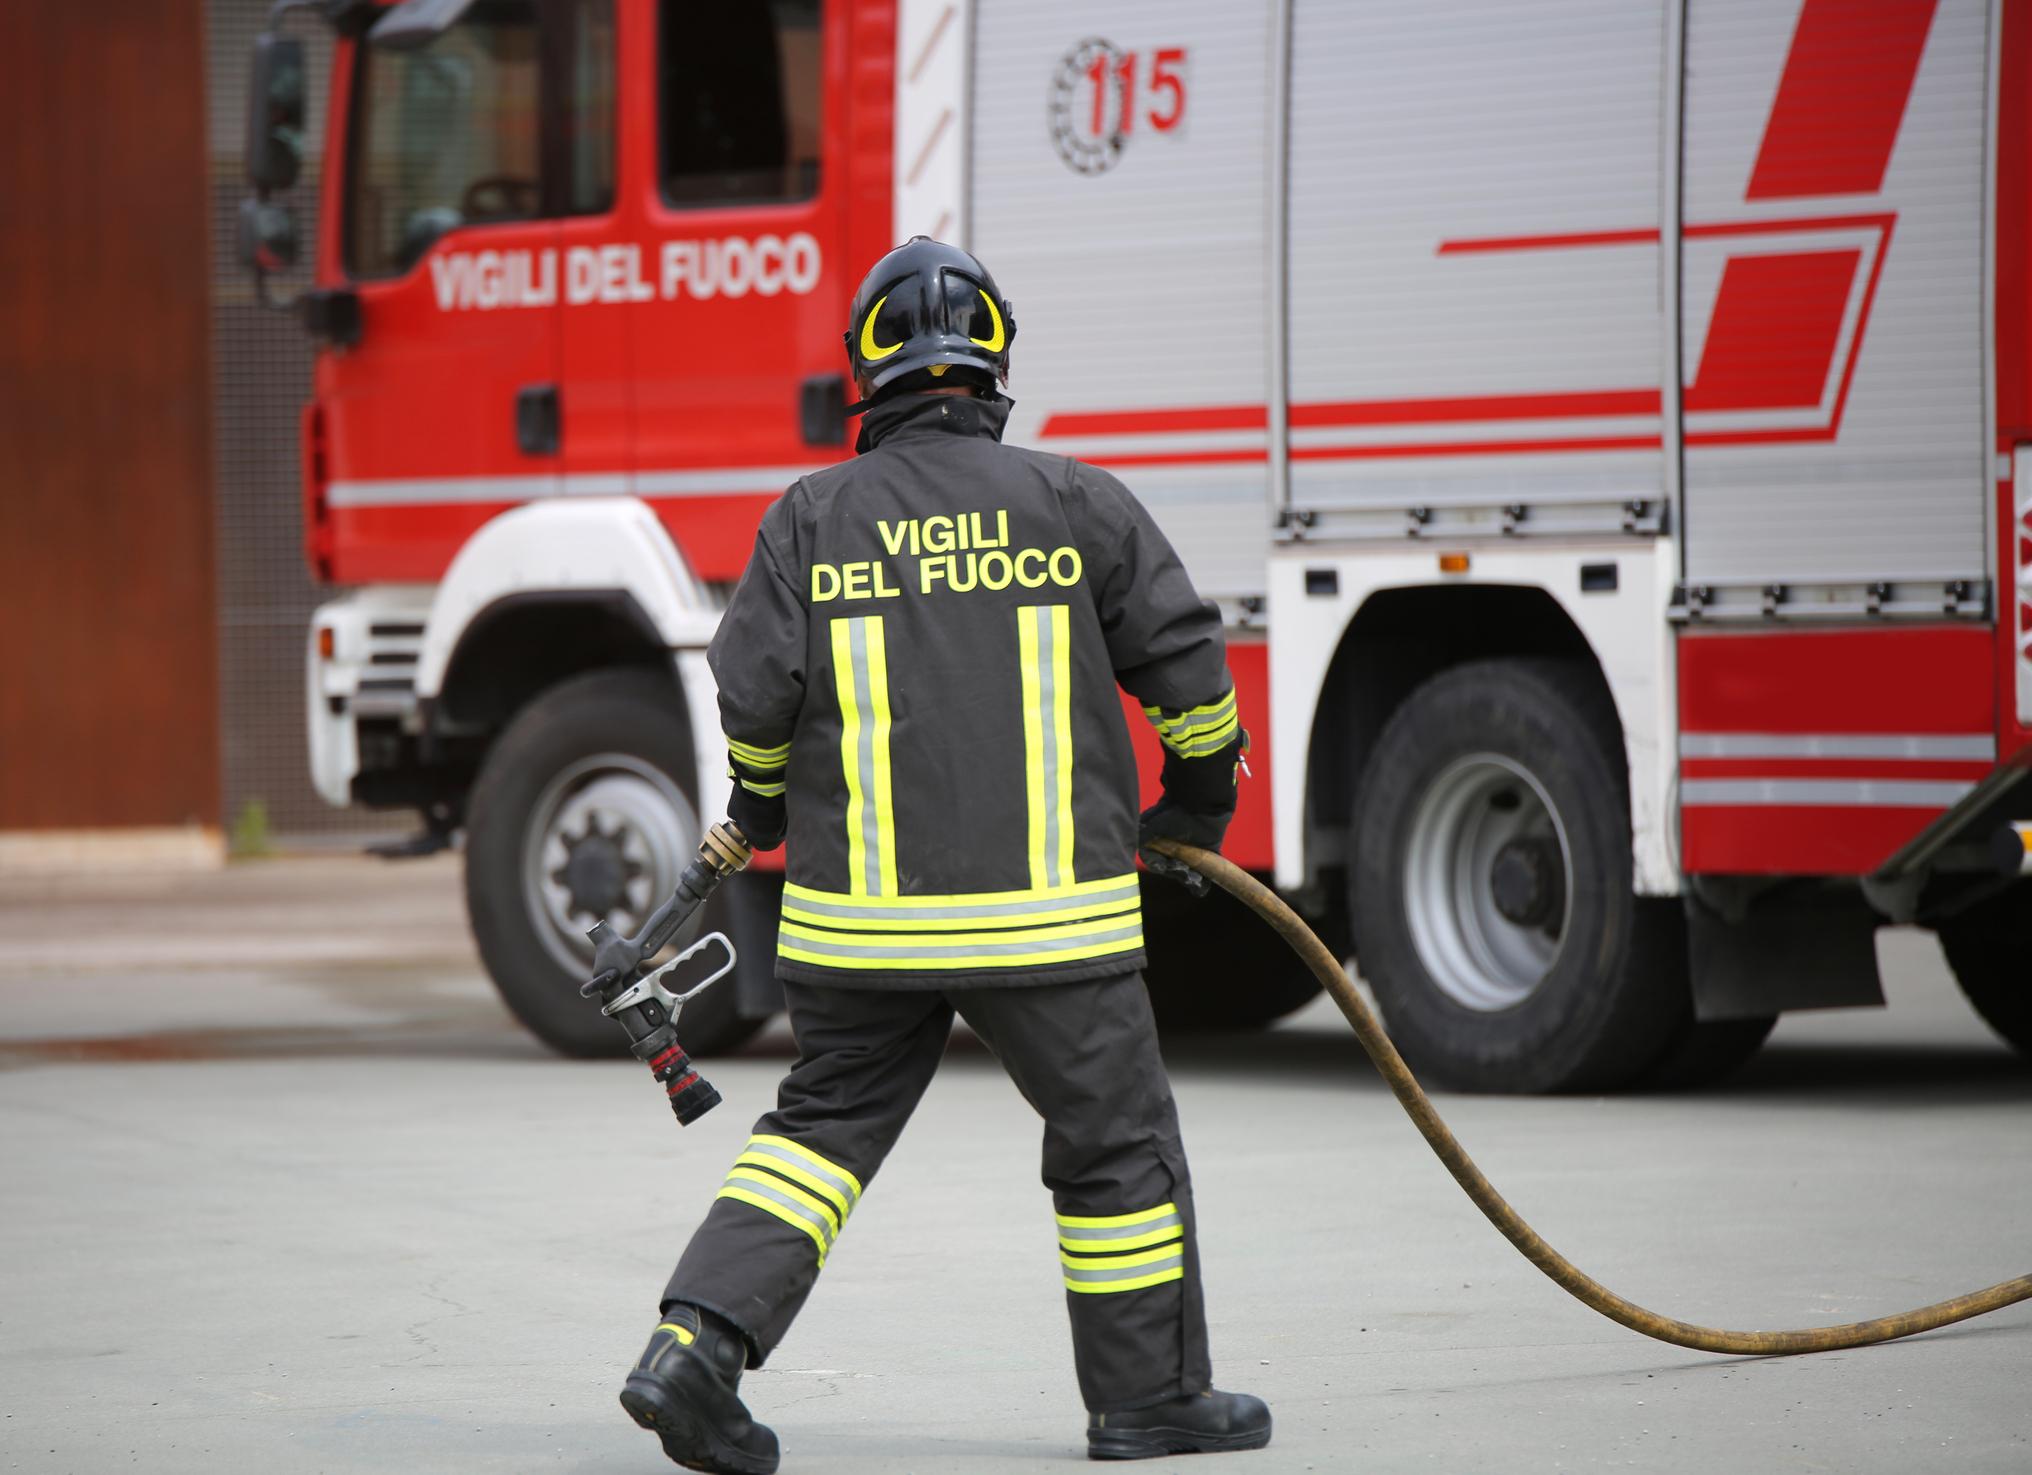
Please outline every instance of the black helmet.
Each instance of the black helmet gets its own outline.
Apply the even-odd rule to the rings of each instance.
[[[854,377],[865,405],[889,386],[914,387],[943,378],[952,367],[988,389],[1006,381],[1010,346],[1017,330],[1009,307],[984,266],[970,252],[918,235],[878,260],[854,295],[845,341]]]

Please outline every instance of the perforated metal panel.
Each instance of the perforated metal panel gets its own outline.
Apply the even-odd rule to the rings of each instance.
[[[269,8],[265,0],[211,0],[207,7],[207,97],[212,235],[211,262],[223,816],[228,825],[258,800],[273,830],[284,835],[343,835],[410,824],[399,815],[329,808],[310,786],[305,719],[304,645],[311,610],[336,591],[313,584],[303,557],[298,449],[298,414],[310,391],[311,343],[294,317],[258,306],[250,278],[236,258],[236,211],[245,194],[243,133],[250,50]],[[315,233],[330,32],[306,15],[289,20],[286,33],[306,42],[309,111],[303,176],[286,197],[296,213],[306,264],[277,285],[285,293],[303,286]]]

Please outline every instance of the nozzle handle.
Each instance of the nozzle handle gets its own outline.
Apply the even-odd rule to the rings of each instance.
[[[754,851],[733,821],[724,820],[708,828],[696,855],[682,874],[671,896],[648,917],[640,933],[631,938],[615,932],[603,919],[587,931],[595,949],[593,975],[581,989],[582,996],[590,998],[634,981],[644,963],[659,953],[725,879],[748,865]]]

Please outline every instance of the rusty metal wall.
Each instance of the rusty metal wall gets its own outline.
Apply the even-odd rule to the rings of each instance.
[[[194,187],[204,165],[203,60],[196,34],[200,0],[106,0],[102,5],[10,5],[0,55],[0,455],[0,829],[60,829],[213,823],[218,819],[205,290],[206,221]]]
[[[261,307],[236,252],[236,210],[245,195],[243,125],[252,42],[268,11],[268,0],[206,0],[206,28],[219,650],[223,808],[229,825],[258,803],[275,835],[298,840],[333,839],[408,825],[403,815],[329,808],[310,787],[303,682],[309,613],[339,591],[313,583],[303,556],[298,446],[298,414],[310,391],[311,344],[293,316]],[[285,22],[286,33],[307,43],[310,105],[302,177],[287,197],[296,214],[306,263],[315,242],[330,35],[321,22],[300,13]],[[284,293],[304,286],[309,272],[301,267],[278,284]]]

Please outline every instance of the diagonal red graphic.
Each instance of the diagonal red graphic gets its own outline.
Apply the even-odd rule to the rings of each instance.
[[[1881,188],[1936,7],[1936,0],[1805,0],[1745,197],[1752,200],[1877,193]]]
[[[1698,372],[1684,394],[1686,411],[1814,408],[1822,401],[1861,251],[1849,249],[1792,254],[1731,257],[1725,266]]]

